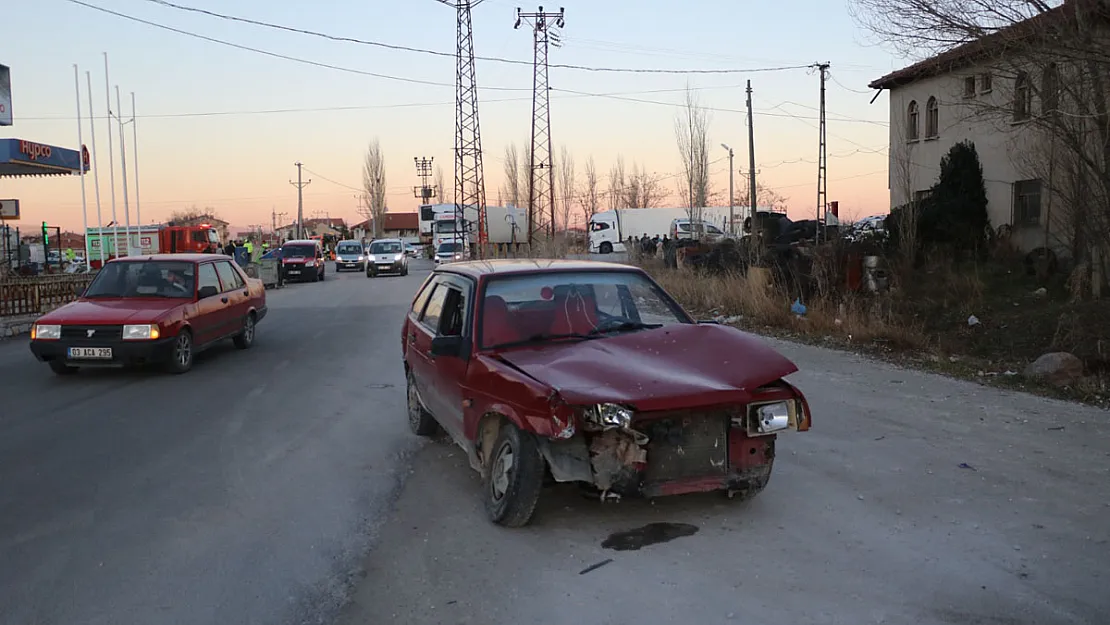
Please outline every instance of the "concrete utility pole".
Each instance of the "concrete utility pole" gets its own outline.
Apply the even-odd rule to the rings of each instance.
[[[300,162],[295,162],[298,172],[297,181],[290,181],[290,183],[298,189],[297,236],[298,239],[304,239],[303,214],[303,188],[312,182],[311,179],[306,181],[302,180],[302,170],[303,164]]]
[[[729,163],[729,213],[728,230],[730,236],[735,236],[734,191],[734,150],[726,144],[721,143],[722,147],[728,151]]]
[[[760,230],[757,217],[757,192],[754,139],[753,109],[752,104],[752,89],[750,80],[748,80],[746,85],[749,146],[749,192],[750,214],[753,236]]]
[[[820,78],[819,130],[819,159],[818,163],[817,206],[816,210],[817,228],[815,241],[820,243],[823,226],[821,220],[828,201],[827,190],[827,150],[826,127],[826,84],[830,63],[817,63],[811,66],[819,70]]]

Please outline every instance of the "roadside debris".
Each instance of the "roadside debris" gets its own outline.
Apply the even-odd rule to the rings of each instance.
[[[579,575],[584,575],[600,568],[614,561],[610,558],[599,562],[592,565],[586,568],[579,572]]]
[[[960,463],[958,466],[959,468],[973,471],[977,471],[977,469],[971,465],[967,463]]]
[[[1059,387],[1072,385],[1083,377],[1083,362],[1073,354],[1066,352],[1053,352],[1042,355],[1038,358],[1025,369],[1024,374],[1025,378],[1043,380],[1052,385]]]

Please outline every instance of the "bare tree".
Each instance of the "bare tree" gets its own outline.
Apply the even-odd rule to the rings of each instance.
[[[665,193],[657,177],[647,171],[645,165],[633,163],[624,192],[624,199],[622,203],[629,208],[657,208],[665,197]]]
[[[626,189],[627,183],[625,167],[623,156],[619,155],[610,170],[607,193],[608,204],[610,211],[623,207],[626,196]]]
[[[507,202],[513,206],[518,207],[523,205],[522,197],[526,192],[526,186],[522,186],[521,181],[524,174],[521,161],[521,156],[515,144],[510,144],[505,148],[504,169],[505,182],[501,191]]]
[[[570,228],[570,217],[576,194],[576,176],[574,159],[565,145],[561,147],[559,160],[560,168],[555,172],[558,176],[559,194],[558,200],[561,221],[564,228]]]
[[[598,179],[594,158],[591,156],[586,163],[585,168],[585,179],[580,195],[580,205],[583,211],[584,221],[588,225],[591,217],[599,211],[599,204]]]
[[[442,204],[446,203],[447,191],[445,174],[442,165],[437,165],[435,169],[434,178],[434,185],[436,186],[437,194],[437,203]]]
[[[386,198],[386,185],[385,158],[379,141],[376,137],[369,143],[364,159],[362,176],[365,201],[374,232],[375,237],[382,237],[384,216],[387,211]]]
[[[1079,268],[1089,272],[1093,293],[1104,278],[1103,259],[1110,255],[1110,47],[1107,43],[1106,3],[1083,0],[1052,2],[1041,0],[852,0],[851,9],[855,18],[877,38],[894,49],[916,55],[962,48],[956,55],[971,62],[963,71],[970,77],[975,72],[992,78],[991,94],[965,98],[955,93],[944,105],[949,114],[980,123],[994,123],[999,136],[1007,137],[1014,165],[1032,180],[1039,180],[1038,202],[1031,206],[1016,205],[1010,234],[1028,247],[1037,244],[1051,249],[1054,242],[1069,245]],[[891,123],[906,123],[896,117]]]
[[[693,89],[687,88],[683,113],[676,119],[675,128],[678,148],[682,162],[685,199],[688,215],[691,221],[696,223],[701,221],[704,207],[708,204],[709,188],[709,152],[708,135],[709,115],[707,110],[699,104]]]
[[[774,189],[764,185],[761,183],[757,183],[756,190],[756,203],[758,208],[762,210],[767,209],[781,212],[785,212],[787,208],[787,198]],[[747,186],[742,185],[734,190],[736,194],[732,202],[733,205],[742,209],[750,206],[750,192]]]

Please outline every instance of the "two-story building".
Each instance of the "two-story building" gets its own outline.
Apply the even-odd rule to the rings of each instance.
[[[1084,53],[1072,45],[1080,28],[1096,30],[1095,46],[1103,51],[1110,33],[1110,4],[1102,0],[1066,0],[1062,5],[973,41],[889,74],[870,83],[870,88],[889,91],[889,189],[892,208],[924,197],[938,178],[941,160],[955,144],[966,140],[974,143],[981,163],[988,201],[988,212],[993,229],[1008,226],[1014,246],[1024,250],[1066,247],[1079,223],[1076,211],[1086,211],[1084,194],[1068,188],[1069,147],[1061,140],[1063,123],[1074,123],[1083,112],[1079,90],[1068,80],[1084,80],[1073,66],[1082,63]],[[1065,47],[1055,42],[1069,40]]]

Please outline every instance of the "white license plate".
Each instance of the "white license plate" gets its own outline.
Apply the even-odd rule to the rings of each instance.
[[[71,347],[68,351],[68,357],[71,359],[112,359],[113,355],[113,348],[99,347]]]
[[[301,273],[300,270],[288,270],[287,273],[289,273],[291,275],[297,275]]]

